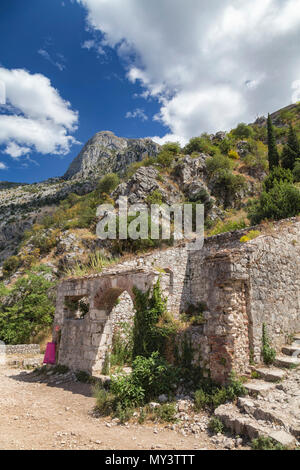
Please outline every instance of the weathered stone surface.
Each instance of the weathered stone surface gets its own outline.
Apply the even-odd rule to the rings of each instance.
[[[294,357],[298,357],[300,354],[300,346],[296,346],[290,345],[292,346],[285,346],[282,348],[282,352],[286,355],[289,355]]]
[[[300,365],[300,359],[299,359],[295,357],[284,356],[278,355],[276,358],[276,364],[283,367],[289,367],[294,366],[296,367]]]
[[[65,179],[85,178],[112,172],[124,171],[129,164],[141,160],[147,156],[156,156],[159,151],[159,145],[155,143],[150,139],[129,139],[117,137],[111,131],[103,131],[96,134],[89,140],[80,153],[73,161],[64,176]]]
[[[294,446],[296,441],[294,437],[284,431],[280,430],[281,431],[275,431],[271,433],[269,437],[270,437],[274,440],[280,444],[289,448]]]
[[[253,381],[246,383],[244,386],[250,394],[259,394],[263,396],[267,394],[268,391],[275,387],[275,384],[268,382],[261,381],[257,380],[253,380]]]
[[[255,369],[256,371],[261,377],[264,380],[272,382],[276,382],[281,380],[286,377],[287,372],[281,369],[275,368],[270,368],[264,367],[266,368],[260,367],[262,368],[257,368]]]

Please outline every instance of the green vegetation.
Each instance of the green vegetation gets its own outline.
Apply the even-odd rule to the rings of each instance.
[[[239,139],[245,139],[249,138],[253,136],[253,131],[252,127],[247,125],[244,123],[240,123],[236,128],[231,131],[231,135]]]
[[[263,324],[262,339],[262,354],[263,360],[266,365],[270,365],[274,363],[276,355],[276,351],[271,346],[269,337],[267,333],[267,329],[265,324]]]
[[[283,151],[281,156],[281,160],[283,168],[292,170],[293,172],[297,159],[300,159],[300,146],[295,130],[292,125],[291,123],[289,126],[289,130],[287,144],[284,146]]]
[[[257,438],[252,440],[251,445],[252,449],[255,450],[277,450],[275,451],[282,450],[287,450],[286,447],[278,443],[275,443],[270,437],[260,436]]]
[[[267,122],[268,130],[268,156],[269,166],[270,172],[274,167],[279,166],[279,156],[276,143],[273,126],[271,118],[269,113]]]
[[[266,219],[273,220],[277,220],[297,216],[300,212],[300,191],[292,184],[282,180],[281,182],[275,181],[273,187],[267,192],[263,191],[258,201],[255,201],[249,208],[249,216],[252,224],[257,224]]]
[[[114,173],[109,173],[102,178],[98,184],[97,189],[101,195],[107,194],[108,195],[112,193],[116,188],[119,185],[120,181],[119,176]]]
[[[207,379],[202,379],[200,382],[200,387],[196,390],[195,395],[195,410],[197,411],[208,408],[213,410],[222,404],[226,403],[227,401],[231,401],[235,400],[238,396],[242,396],[246,394],[246,391],[241,381],[232,373],[229,380],[228,384],[225,386],[221,386],[212,382],[211,380]]]
[[[224,426],[222,422],[221,422],[219,418],[213,417],[210,421],[208,425],[208,429],[213,433],[216,434],[225,432],[224,431]]]
[[[177,412],[175,403],[167,403],[163,404],[154,410],[154,412],[159,421],[163,422],[172,423],[176,422],[176,418],[175,416]]]
[[[42,273],[29,272],[28,275],[18,279],[11,289],[5,289],[2,283],[0,289],[0,293],[2,300],[0,304],[0,339],[8,344],[23,344],[30,343],[31,339],[52,325],[55,308],[55,299],[52,289],[56,284],[47,280],[43,277]]]
[[[241,237],[240,241],[241,243],[245,243],[254,239],[261,235],[261,232],[257,230],[252,230],[245,235]]]
[[[83,262],[76,262],[72,268],[67,268],[64,273],[66,277],[82,277],[87,275],[101,273],[105,267],[107,267],[117,262],[119,260],[116,258],[108,258],[103,256],[101,252],[97,251],[97,252],[90,254],[86,262],[82,261]]]
[[[176,326],[166,312],[166,301],[162,298],[159,280],[154,287],[152,293],[149,291],[145,293],[135,290],[135,302],[136,314],[134,319],[133,340],[133,356],[140,356],[149,357],[152,353],[157,351],[163,355],[167,342],[176,332]]]
[[[213,145],[210,140],[208,135],[204,134],[202,136],[198,137],[191,138],[189,142],[184,149],[183,148],[184,153],[191,155],[195,152],[200,153],[204,153],[210,155],[215,155],[218,151],[218,150],[217,146]]]

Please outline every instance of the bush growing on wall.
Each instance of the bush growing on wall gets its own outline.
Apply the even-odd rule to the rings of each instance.
[[[136,312],[134,320],[133,339],[133,357],[140,356],[149,357],[152,353],[157,351],[161,354],[163,354],[166,346],[166,342],[176,331],[175,325],[166,315],[166,301],[162,298],[159,280],[154,287],[151,295],[150,291],[145,293],[135,290],[135,304]]]

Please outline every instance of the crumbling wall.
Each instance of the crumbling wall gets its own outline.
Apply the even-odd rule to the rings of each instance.
[[[100,275],[88,278],[67,280],[60,284],[58,291],[55,324],[61,326],[61,341],[59,361],[72,367],[100,371],[107,350],[111,343],[114,325],[118,316],[128,322],[132,316],[132,307],[122,302],[120,306],[108,305],[109,296],[116,300],[125,291],[133,298],[133,285],[145,292],[160,276],[163,293],[167,299],[168,310],[176,317],[190,305],[205,304],[203,315],[205,323],[197,328],[189,328],[185,333],[190,336],[194,352],[194,362],[218,382],[225,382],[232,369],[240,374],[248,372],[251,358],[258,362],[261,360],[262,327],[265,322],[272,345],[278,350],[286,342],[287,336],[300,329],[300,220],[292,219],[259,228],[260,236],[243,244],[240,240],[249,230],[223,234],[206,239],[202,250],[196,250],[196,245],[184,245],[156,252],[128,260],[121,264],[108,269]],[[68,313],[64,305],[65,299],[87,295],[90,300],[90,311],[81,324],[67,318]]]

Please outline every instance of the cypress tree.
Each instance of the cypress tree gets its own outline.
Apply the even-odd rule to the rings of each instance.
[[[299,141],[298,141],[296,133],[292,125],[290,123],[287,145],[284,146],[281,158],[283,168],[293,170],[295,163],[298,158],[300,158],[300,148]]]
[[[274,133],[274,130],[270,114],[268,114],[268,119],[267,123],[268,131],[268,152],[269,168],[270,172],[274,167],[279,166],[279,155],[277,149],[276,141]]]

